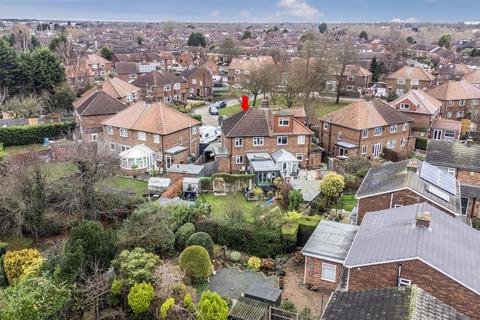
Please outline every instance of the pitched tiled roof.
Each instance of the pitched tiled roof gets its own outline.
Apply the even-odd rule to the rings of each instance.
[[[375,168],[371,168],[368,172],[356,194],[356,198],[362,198],[408,188],[453,213],[458,215],[461,214],[460,185],[457,180],[457,191],[456,195],[449,194],[449,200],[447,201],[428,191],[429,182],[420,177],[420,173],[422,168],[422,161],[414,159],[405,160]],[[417,172],[411,172],[407,170],[407,165],[411,162],[415,162],[417,166]]]
[[[201,123],[185,114],[163,104],[158,102],[151,104],[141,101],[129,107],[121,112],[106,120],[101,124],[105,125],[158,134],[165,135],[187,128],[194,125],[198,125]]]
[[[431,89],[427,91],[428,94],[434,97],[439,100],[446,101],[451,100],[474,99],[480,99],[480,90],[467,81],[463,80],[459,81],[450,80],[437,87]]]
[[[133,82],[134,85],[139,86],[155,86],[157,87],[165,85],[170,84],[185,82],[185,80],[171,72],[164,70],[154,70],[140,77]]]
[[[412,286],[410,287],[398,287],[392,288],[372,289],[350,292],[338,291],[334,292],[327,306],[321,320],[371,320],[375,319],[402,320],[468,320],[469,318],[418,287]]]
[[[370,71],[358,65],[347,65],[344,74],[345,76],[349,76],[350,75],[360,77],[364,77],[371,76],[372,74]]]
[[[400,69],[390,74],[385,78],[388,79],[400,79],[398,78],[411,80],[413,79],[421,81],[430,81],[435,79],[435,77],[431,74],[421,68],[417,67],[415,67],[405,66]]]
[[[402,112],[407,112],[429,114],[434,114],[441,108],[442,102],[429,95],[423,91],[414,89],[416,90],[411,90],[390,103],[393,108],[396,108],[396,105],[406,99],[410,100],[412,102],[417,106],[415,111],[406,110],[402,110]]]
[[[104,115],[115,114],[127,108],[124,104],[115,98],[96,88],[92,88],[92,89],[83,94],[78,100],[73,103],[76,110],[80,115],[85,116]]]
[[[441,75],[450,75],[457,76],[461,77],[468,74],[472,72],[472,70],[466,65],[462,63],[458,64],[448,64],[440,65],[438,68],[438,73]]]
[[[110,61],[96,54],[88,54],[86,60],[87,64],[106,64],[111,63]]]
[[[133,62],[119,62],[117,63],[116,63],[115,67],[117,74],[134,74],[138,73],[138,68],[137,63]]]
[[[124,81],[119,78],[115,77],[116,78],[108,78],[103,82],[102,86],[102,90],[108,94],[116,98],[122,98],[128,95],[129,94],[131,94],[140,90],[141,89],[137,87]]]
[[[444,167],[457,168],[468,170],[480,171],[480,145],[476,144],[468,144],[457,142],[436,141],[432,140],[428,142],[426,153],[427,152],[425,161],[436,166]]]
[[[426,203],[421,203],[413,205],[394,208],[373,212],[368,212],[365,216],[353,242],[345,261],[345,267],[350,268],[396,261],[419,259],[459,283],[480,295],[480,278],[478,274],[478,266],[480,262],[480,256],[477,251],[480,246],[480,232],[469,225],[446,214],[441,210]],[[416,227],[416,215],[429,211],[431,220],[428,227]]]
[[[273,58],[270,56],[260,56],[256,57],[251,57],[233,58],[229,66],[229,69],[238,69],[245,70],[254,68],[258,68],[260,65],[267,64],[271,63],[272,65],[274,63]]]
[[[473,84],[479,84],[480,82],[480,69],[478,69],[470,73],[463,77],[463,80],[465,80]]]
[[[381,127],[387,125],[404,123],[413,121],[409,116],[392,108],[384,102],[377,99],[375,99],[370,101],[362,100],[355,102],[340,109],[332,113],[322,116],[320,120],[325,121],[346,127],[358,130],[369,128]]]

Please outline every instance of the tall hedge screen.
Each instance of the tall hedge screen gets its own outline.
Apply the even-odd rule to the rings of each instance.
[[[75,123],[71,122],[66,123],[55,123],[42,125],[20,126],[15,126],[3,128],[0,128],[0,144],[2,144],[6,147],[8,146],[23,145],[43,143],[44,138],[57,139],[69,134],[75,127]]]

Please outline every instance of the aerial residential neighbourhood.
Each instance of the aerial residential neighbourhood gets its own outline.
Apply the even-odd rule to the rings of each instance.
[[[477,0],[333,1],[295,0],[187,0],[176,3],[157,1],[0,0],[0,320],[480,320],[480,4]]]

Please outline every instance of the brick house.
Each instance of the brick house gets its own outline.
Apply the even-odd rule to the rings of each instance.
[[[288,176],[299,167],[304,168],[310,167],[315,165],[314,161],[320,162],[321,158],[312,157],[311,140],[314,133],[309,129],[287,109],[270,108],[265,100],[260,107],[251,107],[245,112],[240,112],[224,120],[221,125],[222,132],[221,141],[221,148],[215,154],[215,158],[219,163],[219,171],[232,172],[246,172],[250,164],[249,153],[253,159],[255,154],[271,156],[276,151],[283,150],[282,156],[288,155],[292,160],[277,168]],[[273,161],[273,158],[268,160]]]
[[[366,212],[426,202],[442,210],[448,214],[466,222],[466,216],[462,214],[461,207],[460,182],[456,179],[434,166],[416,159],[410,159],[370,169],[363,181],[355,196],[358,200],[357,209],[357,223],[361,224]]]
[[[140,101],[115,115],[102,122],[103,130],[103,135],[102,142],[104,146],[113,152],[121,153],[140,145],[144,146],[139,151],[150,153],[154,152],[152,167],[168,169],[173,164],[187,163],[191,157],[198,157],[199,151],[199,128],[200,122],[192,118],[185,114],[158,102],[150,104]],[[132,163],[121,163],[122,169],[127,170],[132,169]]]
[[[120,79],[129,83],[133,82],[134,81],[138,78],[139,74],[139,70],[138,66],[136,62],[117,62],[115,66],[115,70],[117,75]]]
[[[426,93],[442,102],[441,112],[440,114],[443,118],[460,120],[470,118],[472,110],[478,107],[480,99],[480,90],[467,81],[463,80],[459,81],[450,80],[437,87],[428,90]]]
[[[405,155],[410,151],[409,145],[414,145],[409,142],[412,119],[405,114],[392,108],[384,102],[377,99],[369,101],[363,100],[355,102],[332,113],[325,115],[319,119],[318,134],[321,145],[325,150],[328,156],[332,156],[349,157],[347,156],[380,157],[383,151],[383,148],[387,148],[399,154]]]
[[[340,86],[340,94],[344,96],[358,97],[365,93],[368,86],[372,79],[372,73],[368,70],[358,65],[347,65],[344,74],[341,78],[339,82],[337,78],[333,81],[327,81],[327,89],[331,92],[336,94],[337,86]]]
[[[426,162],[436,166],[457,178],[461,184],[461,189],[462,213],[470,217],[480,217],[480,145],[474,144],[470,142],[462,143],[457,142],[429,141],[427,148],[427,153]]]
[[[447,80],[459,80],[466,75],[470,74],[473,70],[471,69],[466,65],[462,63],[457,64],[451,63],[447,64],[442,64],[438,66],[438,71],[436,76],[437,80],[437,84]]]
[[[480,307],[478,303],[480,296],[480,279],[477,273],[480,257],[477,253],[480,242],[480,233],[468,225],[449,216],[437,208],[426,203],[412,205],[367,213],[353,240],[342,241],[338,242],[339,251],[331,252],[323,249],[321,244],[316,251],[314,246],[307,252],[311,255],[317,254],[321,256],[326,253],[333,255],[347,251],[348,253],[342,266],[325,263],[319,258],[313,257],[305,264],[305,274],[319,272],[321,276],[305,277],[305,284],[323,288],[325,279],[329,280],[328,288],[337,288],[351,292],[370,289],[388,288],[415,285],[444,303],[454,308],[472,319],[480,319]],[[329,233],[320,234],[316,229],[311,237],[322,237],[328,239]],[[341,231],[344,227],[340,223],[332,222],[332,228],[336,223]],[[322,228],[321,223],[316,228]]]
[[[258,68],[263,65],[268,64],[274,65],[274,59],[270,56],[266,56],[250,57],[248,56],[246,57],[233,58],[228,67],[228,81],[231,83],[239,83],[248,78],[248,76],[251,70]]]
[[[446,119],[439,117],[433,121],[431,130],[429,132],[429,138],[440,141],[456,141],[460,140],[462,132],[462,121],[454,120],[450,119]]]
[[[74,110],[74,117],[78,127],[75,133],[77,139],[89,142],[94,142],[102,138],[102,122],[110,117],[127,108],[125,104],[101,90],[95,87],[82,94],[79,98],[73,102]]]
[[[102,84],[102,90],[109,95],[118,99],[124,103],[128,105],[132,103],[137,102],[140,96],[140,88],[126,82],[117,77],[113,78],[107,78]]]
[[[463,77],[463,81],[464,80],[470,83],[474,86],[478,88],[480,88],[480,69],[478,69],[468,74]]]
[[[207,68],[203,67],[191,66],[183,71],[180,76],[187,82],[188,86],[188,98],[198,98],[207,99],[212,97],[213,93],[213,77],[211,73]]]
[[[395,100],[389,103],[391,107],[406,114],[413,119],[411,133],[412,131],[413,136],[427,138],[434,122],[433,121],[439,116],[442,104],[442,102],[430,96],[423,91],[414,89],[404,94]]]
[[[386,80],[388,90],[395,92],[399,96],[413,89],[418,89],[431,88],[434,84],[435,77],[431,74],[420,67],[405,66],[390,74],[385,77],[385,82]]]
[[[165,103],[172,103],[177,101],[186,102],[187,94],[187,82],[182,78],[169,71],[163,70],[155,70],[139,77],[131,83],[141,89],[141,95],[143,99],[151,99]]]

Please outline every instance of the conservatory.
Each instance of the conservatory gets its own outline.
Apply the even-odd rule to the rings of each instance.
[[[150,170],[156,168],[155,160],[156,156],[155,152],[148,147],[143,144],[134,147],[130,149],[124,151],[119,154],[120,160],[120,165],[122,169],[129,170]]]
[[[276,151],[271,155],[281,173],[282,177],[289,177],[296,174],[299,168],[300,160],[294,155],[290,152],[282,149]]]

